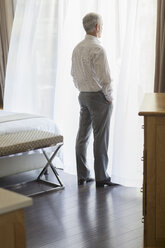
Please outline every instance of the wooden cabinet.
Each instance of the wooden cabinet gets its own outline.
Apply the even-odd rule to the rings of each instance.
[[[7,248],[26,248],[25,228],[24,211],[24,207],[30,206],[32,203],[32,199],[28,197],[12,192],[2,189],[0,189],[0,247]]]
[[[143,205],[144,227],[144,247],[165,247],[165,93],[153,93],[151,94],[146,94],[141,108],[139,114],[139,115],[144,116],[144,169],[143,192]]]

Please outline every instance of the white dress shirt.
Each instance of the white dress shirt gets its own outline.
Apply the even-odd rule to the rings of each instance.
[[[111,80],[109,67],[105,51],[101,45],[100,42],[97,37],[90,35],[86,35],[84,40],[79,43],[75,48],[73,51],[72,58],[72,62],[71,75],[73,76],[73,80],[76,87],[81,92],[93,92],[102,91],[108,101],[112,101],[112,97]]]

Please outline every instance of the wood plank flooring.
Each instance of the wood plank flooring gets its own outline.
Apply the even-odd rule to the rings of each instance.
[[[39,196],[33,198],[34,200],[33,206],[29,207],[25,210],[26,226],[27,248],[109,248],[143,248],[143,224],[141,223],[142,215],[142,195],[139,189],[120,186],[99,188],[96,189],[94,182],[86,185],[78,187],[76,177],[65,173],[60,170],[59,173],[65,185],[65,189],[49,193]],[[0,184],[4,184],[3,179]]]

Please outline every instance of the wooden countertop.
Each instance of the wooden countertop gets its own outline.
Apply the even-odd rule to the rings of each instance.
[[[151,115],[149,116],[161,115],[165,115],[165,93],[147,93],[149,94],[145,94],[144,99],[141,106],[139,114],[140,116]]]
[[[29,197],[24,196],[20,194],[10,191],[0,188],[0,215],[6,213],[23,208],[27,207],[31,205],[32,205],[32,199]]]

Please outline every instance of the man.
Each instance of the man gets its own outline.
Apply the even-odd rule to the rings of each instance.
[[[96,187],[102,187],[105,185],[111,186],[112,185],[110,177],[107,172],[108,160],[108,154],[107,154],[109,139],[109,135],[110,119],[112,111],[111,80],[108,62],[107,59],[106,54],[98,39],[101,37],[103,23],[101,16],[95,13],[88,13],[83,19],[83,26],[86,32],[85,39],[78,44],[73,51],[72,58],[72,64],[71,75],[73,76],[73,80],[76,87],[80,92],[79,96],[80,110],[79,128],[76,141],[76,156],[77,168],[78,184],[80,185],[95,180],[90,177],[90,171],[87,165],[86,159],[87,147],[92,128],[93,129],[94,139],[94,169],[95,173]]]

